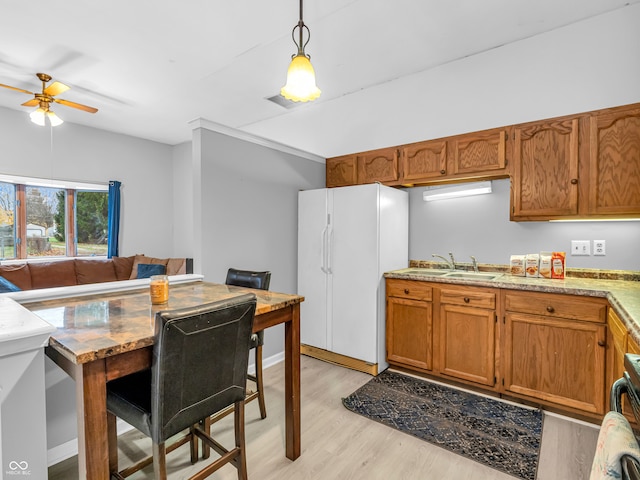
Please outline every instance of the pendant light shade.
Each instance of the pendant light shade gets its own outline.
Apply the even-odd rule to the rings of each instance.
[[[303,102],[312,101],[318,98],[321,93],[320,89],[316,86],[315,76],[315,72],[310,60],[310,55],[306,54],[304,49],[309,41],[310,37],[310,33],[308,28],[303,21],[303,2],[300,0],[300,18],[298,23],[294,28],[292,32],[292,36],[294,43],[298,49],[297,54],[292,55],[292,59],[287,72],[287,82],[281,89],[280,94],[287,99],[296,102]],[[307,41],[303,43],[303,29],[307,30]],[[296,29],[298,29],[299,36],[298,41],[296,41]]]
[[[295,55],[289,66],[287,74],[287,83],[281,90],[281,95],[287,99],[297,102],[304,102],[314,100],[319,97],[321,93],[320,89],[316,86],[315,79],[315,71],[308,57],[304,55]]]

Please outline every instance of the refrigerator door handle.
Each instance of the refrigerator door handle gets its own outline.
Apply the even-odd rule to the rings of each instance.
[[[326,273],[330,274],[334,273],[332,271],[332,255],[333,233],[333,228],[329,227],[327,238],[328,238],[327,245],[327,254]]]
[[[324,226],[326,227],[322,231],[322,241],[321,264],[320,268],[323,273],[328,273],[327,268],[327,252],[328,248],[327,244],[328,240],[328,226]]]

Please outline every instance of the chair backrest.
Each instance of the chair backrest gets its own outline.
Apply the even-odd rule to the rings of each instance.
[[[153,422],[152,440],[161,442],[211,414],[245,398],[249,347],[256,305],[255,294],[245,294],[230,299],[206,304],[200,306],[157,313],[155,321],[155,340],[152,365],[152,400],[151,411]]]
[[[232,268],[229,268],[226,279],[226,284],[257,289],[268,290],[271,276],[271,271],[258,271],[240,270]]]

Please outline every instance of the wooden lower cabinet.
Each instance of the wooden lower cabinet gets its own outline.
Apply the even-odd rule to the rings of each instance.
[[[496,317],[495,306],[496,293],[487,289],[479,289],[464,287],[454,289],[450,287],[440,289],[439,342],[439,366],[438,370],[441,374],[476,383],[493,387],[495,383],[495,367]]]
[[[386,283],[387,293],[386,334],[387,359],[389,363],[425,371],[431,371],[433,367],[433,318],[432,287],[424,282],[388,279]]]
[[[507,292],[505,296],[504,355],[501,360],[504,370],[504,391],[593,414],[603,414],[605,410],[605,392],[606,300],[587,297],[541,293]]]
[[[607,339],[606,362],[606,398],[607,410],[611,409],[609,392],[612,384],[617,380],[622,377],[625,370],[624,363],[624,357],[626,353],[640,354],[640,350],[635,342],[629,335],[627,329],[613,309],[609,309],[607,317]],[[633,412],[624,395],[622,401],[623,412],[629,421],[635,424],[635,418]]]
[[[598,418],[608,410],[608,396],[611,382],[622,374],[624,353],[640,351],[604,298],[434,283],[387,278],[387,360],[390,364],[500,393],[508,397],[545,405],[570,415],[577,415],[581,418]]]

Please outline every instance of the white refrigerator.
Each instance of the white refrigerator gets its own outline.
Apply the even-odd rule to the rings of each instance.
[[[369,184],[299,192],[298,229],[298,293],[306,298],[301,305],[301,341],[304,353],[337,362],[375,375],[387,368],[385,337],[385,291],[383,272],[408,267],[408,195],[405,191],[377,184]],[[325,357],[324,352],[336,354]]]

